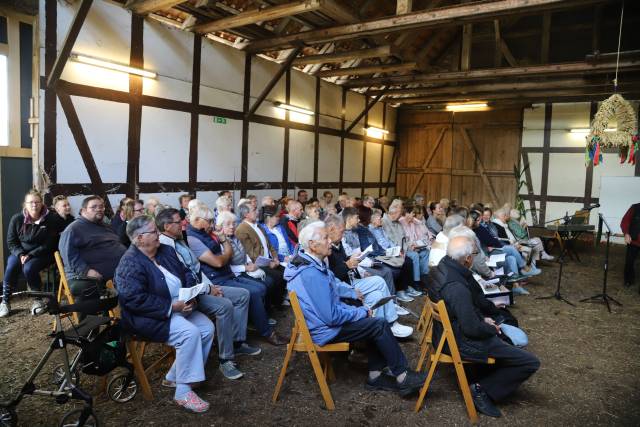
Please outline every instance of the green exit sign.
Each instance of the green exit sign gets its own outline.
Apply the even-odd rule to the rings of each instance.
[[[223,117],[214,116],[213,118],[213,122],[216,123],[221,124],[225,124],[227,123],[227,119]]]

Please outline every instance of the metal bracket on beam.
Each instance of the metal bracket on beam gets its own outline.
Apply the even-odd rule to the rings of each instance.
[[[246,120],[247,119],[251,118],[268,95],[275,86],[280,79],[291,66],[293,61],[302,50],[303,46],[299,45],[292,50],[287,58],[278,71],[269,82],[266,86],[261,93],[258,98],[245,115]]]

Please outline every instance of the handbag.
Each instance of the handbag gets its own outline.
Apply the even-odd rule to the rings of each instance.
[[[394,268],[400,268],[403,266],[404,262],[404,258],[399,256],[393,257],[380,255],[382,256],[376,256],[375,259],[380,262]]]

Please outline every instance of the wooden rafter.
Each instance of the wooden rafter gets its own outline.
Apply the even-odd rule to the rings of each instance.
[[[130,0],[125,4],[125,8],[126,8],[137,14],[142,15],[161,10],[170,8],[174,6],[184,2],[186,0]]]
[[[462,30],[462,42],[460,60],[460,69],[463,71],[468,71],[470,68],[470,62],[472,42],[472,36],[473,24],[464,24]]]
[[[246,49],[253,52],[266,51],[291,47],[294,43],[299,42],[310,44],[356,38],[418,28],[425,28],[456,23],[468,23],[476,21],[493,19],[502,16],[519,13],[533,13],[543,11],[563,9],[601,2],[605,0],[498,0],[460,5],[425,12],[421,11],[398,16],[389,17],[358,23],[306,31],[294,34],[255,41],[249,44]]]
[[[396,15],[401,15],[412,12],[412,0],[397,0],[396,7]]]
[[[267,8],[250,10],[210,22],[196,25],[188,29],[201,34],[225,30],[257,23],[260,22],[269,21],[307,12],[319,10],[323,4],[323,0],[301,0],[293,2]]]
[[[56,60],[52,70],[47,79],[47,87],[52,88],[57,82],[61,75],[72,50],[76,40],[91,7],[93,0],[83,0],[75,16],[72,24],[68,32],[59,54]]]
[[[293,61],[293,65],[313,64],[334,63],[340,63],[352,59],[382,58],[392,55],[392,48],[388,45],[372,48],[322,54],[304,56],[297,58]]]
[[[564,63],[521,67],[481,69],[464,72],[460,71],[404,76],[399,76],[365,79],[353,79],[343,85],[348,88],[382,86],[416,83],[431,83],[460,82],[484,79],[494,79],[508,77],[512,78],[569,74],[582,74],[610,72],[615,70],[615,63],[605,63],[591,64],[583,62],[574,62],[570,63]],[[629,59],[620,62],[620,69],[631,70],[640,68],[640,60]]]
[[[412,195],[416,193],[424,177],[428,172],[428,168],[436,152],[444,138],[444,136],[449,127],[443,127],[440,132],[432,149],[426,157],[420,170],[420,175],[417,182],[414,185],[412,189],[408,194]]]
[[[407,63],[367,66],[348,68],[341,68],[329,70],[318,71],[315,76],[322,77],[344,76],[355,75],[364,75],[380,73],[405,72],[415,70],[417,66],[415,62],[411,62]]]

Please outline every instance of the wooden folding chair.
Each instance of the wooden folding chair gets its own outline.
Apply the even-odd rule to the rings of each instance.
[[[438,363],[450,363],[454,365],[455,370],[459,387],[462,393],[470,420],[474,424],[478,422],[478,416],[473,401],[464,369],[463,364],[472,362],[463,361],[460,355],[446,307],[443,299],[436,304],[428,300],[431,308],[430,313],[430,317],[425,334],[425,338],[430,365],[427,378],[423,386],[420,391],[419,397],[415,407],[415,412],[419,411],[421,407]],[[443,330],[441,337],[434,355],[432,343],[433,326],[435,322],[441,323]],[[446,343],[450,351],[451,355],[443,354],[443,348]],[[495,364],[495,359],[490,357],[487,362],[489,364]],[[419,362],[418,371],[423,363]]]
[[[63,298],[66,299],[66,304],[74,304],[74,298],[69,288],[66,276],[64,269],[64,265],[59,251],[56,251],[54,254],[55,261],[59,272],[60,277],[60,281],[57,294],[57,301],[59,305],[61,303]],[[60,315],[61,319],[71,316],[74,323],[77,324],[79,321],[78,315],[75,311],[71,313],[65,313]],[[53,325],[54,331],[56,327],[56,321],[54,318]]]
[[[306,352],[308,355],[323,398],[328,410],[334,410],[335,406],[327,381],[334,378],[329,352],[340,352],[349,351],[349,343],[345,342],[328,344],[324,346],[320,346],[313,343],[301,309],[299,303],[296,293],[293,290],[289,295],[291,306],[294,313],[295,321],[294,326],[292,330],[290,343],[287,346],[287,350],[284,361],[274,392],[272,399],[273,404],[277,401],[279,393],[285,377],[287,368],[292,355],[293,351],[302,352]]]

